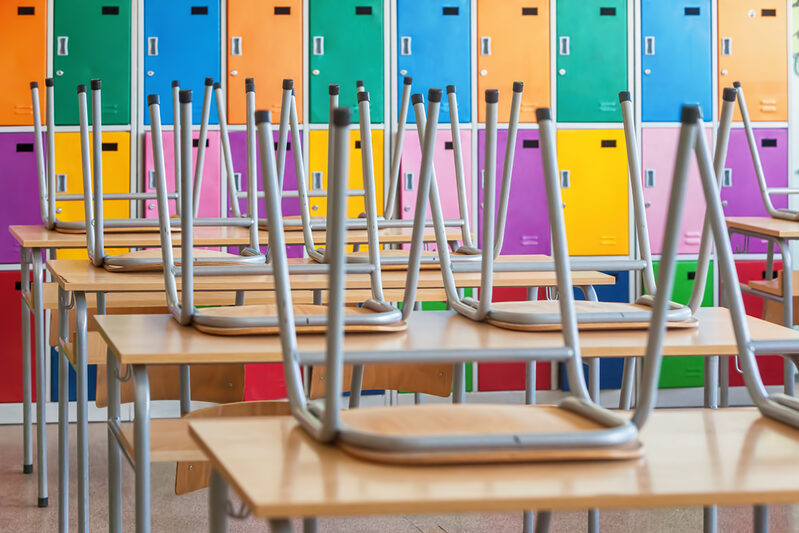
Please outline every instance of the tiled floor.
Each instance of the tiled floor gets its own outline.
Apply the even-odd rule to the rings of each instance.
[[[0,426],[0,533],[57,532],[57,427],[48,425],[50,508],[38,509],[35,505],[37,494],[35,475],[22,475],[21,426]],[[494,515],[434,515],[320,519],[320,533],[356,533],[369,532],[392,533],[521,532],[521,516],[517,514]],[[174,464],[157,464],[153,466],[152,523],[154,532],[207,532],[206,490],[179,497],[174,494]],[[702,532],[702,510],[698,508],[626,511],[604,511],[601,516],[602,533],[645,532],[681,533],[689,531]],[[107,532],[106,431],[104,424],[91,424],[89,429],[90,441],[91,532]],[[719,533],[751,531],[751,508],[721,508]],[[799,505],[771,507],[771,533],[799,532]],[[133,530],[134,502],[133,472],[123,460],[123,520],[126,532]],[[580,532],[586,530],[586,513],[555,513],[552,532]],[[230,532],[268,532],[268,526],[259,521],[250,519],[242,521],[231,520]],[[76,528],[74,513],[76,498],[75,460],[71,463],[71,488],[72,528]],[[73,424],[70,440],[74,459],[75,434]],[[295,531],[300,531],[299,523],[295,523]]]

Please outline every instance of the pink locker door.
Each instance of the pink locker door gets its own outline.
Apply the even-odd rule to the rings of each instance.
[[[9,225],[42,224],[39,202],[39,194],[33,133],[24,133],[0,133],[0,161],[4,162],[0,168],[0,179],[3,183],[4,191],[2,206],[0,210],[0,227],[4,230],[0,239],[0,263],[20,263],[20,246],[16,239],[12,237],[7,228]]]
[[[518,131],[515,149],[515,154],[508,208],[508,214],[501,254],[550,254],[550,233],[538,131],[523,129]],[[476,225],[479,230],[478,242],[482,241],[484,151],[485,143],[485,133],[482,129],[478,134],[478,220]],[[498,207],[503,171],[507,130],[499,130],[497,152],[496,202]]]
[[[721,195],[726,216],[768,216],[763,203],[744,129],[736,128],[731,131],[728,153],[722,180]],[[788,151],[788,129],[767,129],[755,129],[754,134],[768,187],[787,187],[788,181],[787,155]],[[759,239],[749,239],[749,253],[764,253],[767,248],[766,242]],[[772,195],[772,202],[775,208],[787,208],[787,195]],[[743,252],[744,238],[735,234],[731,241],[734,252]]]
[[[451,131],[442,129],[437,132],[434,162],[436,177],[445,218],[451,219],[460,218],[457,184]],[[405,132],[400,173],[400,219],[412,219],[415,215],[415,209],[421,162],[421,151],[417,133],[414,126],[412,131]],[[471,215],[472,188],[471,157],[471,131],[461,131],[461,143],[464,165],[464,173],[467,190],[467,204]],[[429,201],[426,218],[432,218]],[[472,231],[476,229],[474,222],[470,220]],[[429,244],[429,249],[435,249],[435,245]]]
[[[219,131],[209,131],[207,136],[204,169],[201,189],[199,217],[216,218],[221,217],[220,197],[221,191],[220,140]],[[163,143],[167,186],[168,192],[174,192],[175,187],[174,176],[174,156],[173,131],[163,131]],[[151,137],[150,132],[145,132],[145,192],[155,192],[155,179]],[[145,200],[145,218],[158,218],[156,200]],[[199,139],[199,131],[193,131],[193,169],[196,158]],[[170,213],[175,215],[175,201],[170,199]]]
[[[662,250],[666,218],[674,168],[674,158],[677,151],[679,128],[644,128],[641,135],[642,157],[642,175],[644,196],[651,248],[652,254],[660,254]],[[692,160],[686,199],[682,214],[681,236],[678,247],[678,253],[687,254],[698,254],[705,211],[704,199],[697,162]],[[711,129],[706,129],[707,146],[711,146],[712,133]]]

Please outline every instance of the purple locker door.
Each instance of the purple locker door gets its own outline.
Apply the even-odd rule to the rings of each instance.
[[[550,237],[548,213],[539,142],[538,130],[518,130],[508,209],[508,214],[502,251],[503,254],[550,254]],[[483,129],[478,134],[478,229],[478,242],[482,241],[482,220],[483,184],[485,133]],[[503,170],[507,130],[498,130],[496,196],[498,205]]]
[[[737,128],[731,130],[728,154],[722,179],[721,198],[726,203],[724,210],[726,216],[768,216],[762,201],[752,160],[746,139],[745,130]],[[788,129],[755,129],[754,134],[768,187],[788,187],[787,155],[788,151]],[[749,239],[749,253],[763,253],[767,250],[766,242],[759,239]],[[787,195],[771,195],[775,208],[787,208]],[[743,251],[744,241],[742,236],[736,234],[731,240],[734,252]]]
[[[644,128],[642,132],[642,174],[644,195],[652,254],[660,254],[662,250],[666,216],[674,168],[674,154],[676,154],[679,135],[679,128]],[[692,160],[687,193],[683,214],[678,252],[686,254],[698,253],[705,210],[703,192],[696,161]],[[706,137],[709,144],[712,138],[712,131],[706,128]]]
[[[2,180],[5,200],[0,221],[0,226],[4,229],[0,242],[0,263],[20,263],[20,246],[8,231],[8,225],[35,225],[42,224],[39,202],[39,194],[33,133],[24,133],[0,133],[0,159],[3,163],[0,174]]]
[[[440,194],[444,217],[450,219],[460,218],[457,184],[451,131],[442,129],[437,132],[434,162],[437,182]],[[400,179],[400,219],[410,219],[414,218],[421,159],[421,149],[419,144],[418,135],[415,130],[406,132],[401,160]],[[471,131],[461,131],[461,144],[467,190],[467,203],[471,212],[472,191],[471,186]],[[428,201],[427,215],[428,219],[432,218],[431,209]],[[435,249],[435,244],[427,244],[428,249]],[[470,220],[473,233],[477,227]]]

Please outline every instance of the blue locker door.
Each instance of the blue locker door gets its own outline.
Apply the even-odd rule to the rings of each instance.
[[[664,2],[660,0],[642,0],[641,22],[642,106],[642,120],[649,122],[679,122],[681,106],[685,103],[698,103],[709,120],[712,112],[711,47],[711,15],[710,0],[681,0]]]
[[[204,79],[212,76],[216,82],[220,79],[220,13],[219,0],[147,0],[145,4],[144,83],[145,95],[159,94],[161,99],[161,116],[163,124],[173,124],[171,83],[174,79],[180,82],[181,89],[193,89],[193,124],[199,124],[201,120]],[[212,101],[210,123],[218,123],[216,105]],[[145,108],[144,118],[145,124],[149,124],[149,114]]]
[[[470,29],[470,3],[466,0],[398,0],[397,7],[398,98],[397,104],[399,113],[399,99],[402,93],[404,75],[413,76],[413,92],[427,94],[428,89],[435,87],[444,90],[447,85],[455,85],[458,98],[458,115],[461,122],[471,122]],[[439,122],[450,122],[448,98],[445,93],[441,104]],[[415,123],[414,112],[409,110],[408,123]]]

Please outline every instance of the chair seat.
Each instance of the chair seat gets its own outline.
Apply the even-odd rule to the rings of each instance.
[[[625,321],[624,316],[633,313],[647,312],[652,310],[646,306],[632,303],[609,302],[575,301],[575,308],[578,318],[578,330],[616,330],[649,329],[650,321]],[[491,304],[492,311],[498,311],[518,313],[558,314],[560,311],[559,302],[552,300],[496,302]],[[550,324],[527,324],[498,320],[489,313],[487,322],[498,327],[520,331],[562,331],[562,323]],[[698,326],[698,321],[694,318],[682,321],[667,321],[667,328],[694,328]],[[601,322],[583,322],[579,320],[582,313],[607,313],[608,320]]]
[[[132,272],[157,271],[162,271],[162,261],[161,248],[139,250],[119,255],[108,256],[104,260],[104,266],[106,270],[115,272],[124,271]],[[202,266],[214,266],[227,265],[242,261],[244,257],[239,255],[220,251],[201,249],[196,249],[192,251],[195,258],[216,259],[212,261],[204,260]],[[181,248],[173,248],[173,255],[176,266],[180,264],[181,254]]]
[[[443,437],[476,435],[575,433],[606,429],[602,426],[575,413],[552,405],[521,406],[516,405],[466,404],[447,405],[426,404],[409,406],[360,408],[341,411],[341,419],[346,428],[386,437],[438,436]],[[395,452],[362,448],[341,441],[337,444],[344,451],[360,459],[384,463],[405,464],[441,464],[519,462],[610,460],[634,459],[641,457],[643,452],[641,443],[637,440],[620,445],[591,448],[512,449],[424,451],[420,452]]]
[[[142,227],[104,227],[104,233],[156,233],[160,231],[160,227],[157,225],[152,226]],[[68,234],[85,234],[85,229],[83,228],[60,227],[56,225],[54,229],[56,232]],[[180,231],[180,227],[174,228],[173,226],[172,231]]]
[[[218,317],[222,318],[241,317],[239,318],[270,317],[277,316],[277,304],[265,304],[263,305],[251,305],[222,307],[198,309],[196,315],[200,315],[205,319]],[[240,335],[274,335],[279,334],[279,327],[267,326],[250,327],[246,326],[232,328],[211,326],[194,322],[194,327],[200,331],[211,334],[235,336]],[[398,321],[390,324],[368,325],[353,324],[345,325],[344,332],[351,333],[384,332],[399,332],[407,330],[407,323],[403,321]],[[324,305],[297,304],[293,306],[295,318],[305,315],[326,315],[328,307]],[[296,325],[297,334],[324,334],[327,330],[326,326],[308,325]],[[374,314],[372,310],[366,308],[345,306],[343,311],[347,315],[365,315]]]
[[[381,260],[385,258],[394,258],[399,257],[408,259],[410,251],[401,249],[397,250],[381,250],[380,253]],[[403,264],[381,264],[381,270],[387,271],[396,270],[407,271],[407,265]],[[346,254],[348,258],[359,258],[368,259],[368,250],[352,252]],[[419,265],[421,270],[440,270],[440,263],[428,264],[423,262]],[[438,252],[426,250],[422,252],[422,257],[434,257],[438,256]]]

